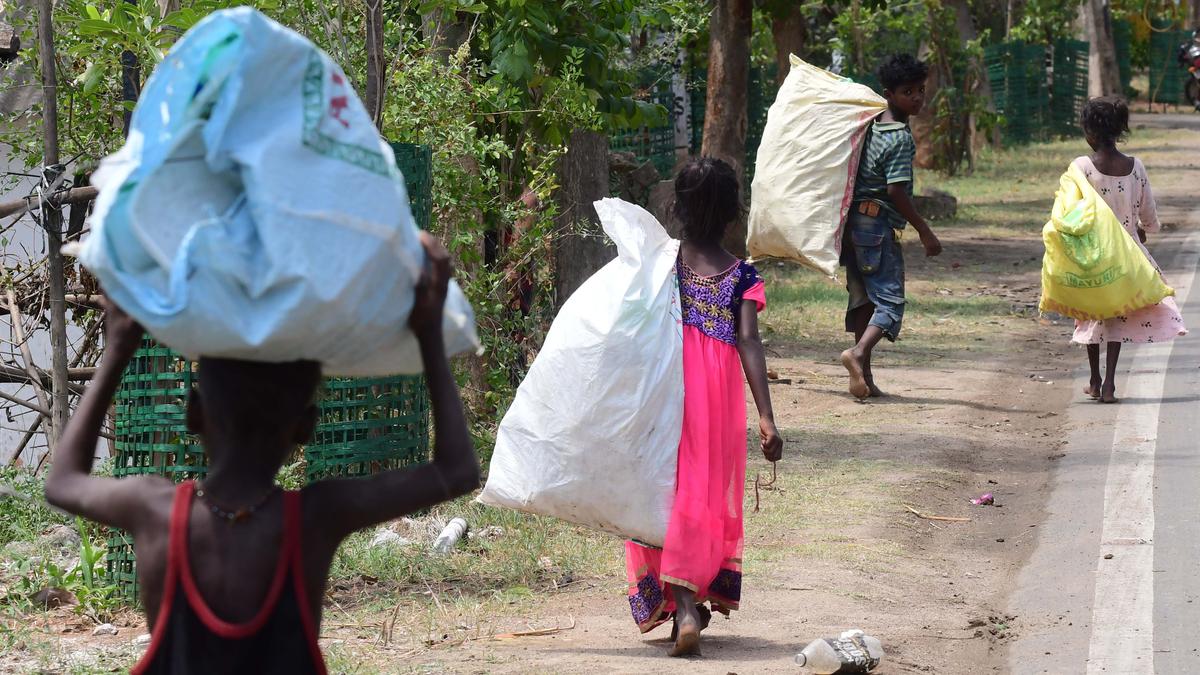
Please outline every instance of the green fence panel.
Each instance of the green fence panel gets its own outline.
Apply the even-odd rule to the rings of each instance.
[[[1088,90],[1088,63],[1089,43],[1075,40],[1058,40],[1053,47],[1053,73],[1051,99],[1052,133],[1061,136],[1079,135],[1079,115],[1087,100]]]
[[[674,96],[671,87],[670,71],[667,71],[646,82],[644,98],[649,102],[663,106],[667,111],[664,121],[657,126],[647,126],[619,132],[610,137],[610,149],[619,152],[631,152],[642,162],[648,161],[653,163],[661,176],[666,177],[673,171],[675,163],[675,129]]]
[[[1178,46],[1190,39],[1190,32],[1182,30],[1171,30],[1163,26],[1162,22],[1154,22],[1160,27],[1151,32],[1149,55],[1149,89],[1148,98],[1152,103],[1175,104],[1184,102],[1184,87],[1189,73],[1184,69],[1179,67],[1177,60]]]
[[[1032,45],[1019,42],[1009,42],[991,46],[985,49],[984,61],[996,111],[1003,116],[1004,123],[1002,135],[1006,144],[1023,144],[1045,139],[1050,135],[1051,117],[1047,67],[1047,49],[1041,45]]]
[[[206,470],[206,458],[198,438],[188,432],[186,420],[187,400],[197,379],[195,364],[146,337],[126,369],[114,397],[114,443],[113,476],[120,477],[148,474],[167,477],[176,482],[203,476]],[[138,598],[138,583],[131,536],[119,530],[113,530],[107,542],[106,561],[108,575],[123,596],[132,602]]]
[[[313,441],[305,447],[306,475],[310,481],[332,476],[362,476],[385,470],[427,461],[429,445],[429,405],[424,379],[420,376],[399,376],[383,378],[331,378],[326,381],[321,399],[318,404],[319,420]],[[412,144],[391,143],[397,165],[404,177],[413,214],[418,226],[428,229],[432,217],[432,166],[431,147]]]

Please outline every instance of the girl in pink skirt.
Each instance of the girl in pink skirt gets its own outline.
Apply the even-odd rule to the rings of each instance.
[[[1115,147],[1128,131],[1129,110],[1124,100],[1117,97],[1102,97],[1088,101],[1081,114],[1081,125],[1093,153],[1073,160],[1139,246],[1142,252],[1161,274],[1161,270],[1144,245],[1147,232],[1157,232],[1161,229],[1153,196],[1145,168],[1137,158],[1125,155]],[[1100,321],[1077,321],[1072,341],[1087,346],[1091,375],[1086,394],[1104,403],[1116,403],[1115,386],[1115,371],[1123,343],[1142,343],[1165,342],[1187,333],[1180,311],[1173,297],[1166,297],[1158,304],[1138,310],[1128,315]],[[1102,380],[1100,368],[1100,346],[1107,342],[1106,369]]]
[[[675,626],[672,656],[700,655],[700,634],[712,613],[702,603],[724,613],[738,608],[742,581],[741,560],[743,533],[742,509],[746,464],[746,409],[743,376],[748,380],[759,415],[761,449],[768,460],[778,461],[784,444],[773,419],[763,348],[758,331],[757,314],[765,305],[764,285],[753,266],[736,258],[720,245],[728,227],[741,214],[738,180],[733,168],[719,159],[701,158],[686,165],[676,178],[674,214],[683,226],[683,240],[676,265],[683,313],[684,417],[678,459],[676,492],[664,546],[660,549],[631,541],[625,544],[631,614],[643,633],[673,618]]]

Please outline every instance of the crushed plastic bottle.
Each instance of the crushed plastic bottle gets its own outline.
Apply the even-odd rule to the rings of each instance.
[[[432,547],[435,552],[439,554],[447,554],[454,548],[457,543],[466,533],[468,529],[468,524],[466,520],[459,517],[451,520],[436,539]]]
[[[837,638],[818,639],[806,646],[795,658],[796,664],[805,667],[817,675],[838,675],[869,672],[879,665],[884,655],[882,644],[878,639],[866,635],[860,630],[850,630],[843,633]]]

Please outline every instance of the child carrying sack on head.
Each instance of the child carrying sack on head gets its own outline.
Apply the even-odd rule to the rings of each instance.
[[[1104,403],[1115,403],[1115,372],[1123,343],[1165,342],[1187,333],[1181,314],[1156,262],[1144,245],[1146,233],[1161,230],[1146,170],[1141,161],[1118,151],[1116,145],[1128,132],[1129,107],[1118,97],[1090,99],[1081,112],[1081,126],[1093,154],[1076,158],[1063,176],[1051,220],[1042,231],[1046,250],[1043,262],[1041,310],[1056,312],[1077,319],[1072,342],[1087,345],[1091,377],[1084,393]],[[1106,370],[1102,379],[1099,360],[1101,344],[1107,344]]]
[[[152,632],[151,646],[132,670],[133,674],[221,673],[242,675],[326,673],[318,641],[329,567],[342,540],[357,530],[406,515],[474,490],[480,474],[442,338],[442,313],[451,272],[448,253],[427,233],[422,241],[431,264],[418,289],[408,324],[419,344],[433,411],[435,440],[432,463],[414,468],[388,471],[367,478],[318,481],[297,492],[281,490],[274,482],[280,467],[310,438],[317,416],[314,397],[322,376],[317,362],[267,363],[201,357],[199,389],[188,398],[188,427],[201,438],[209,465],[204,480],[173,485],[166,477],[145,475],[116,479],[90,475],[100,430],[124,371],[142,340],[143,328],[113,304],[107,309],[104,359],[57,444],[44,490],[49,504],[133,535],[142,605]]]

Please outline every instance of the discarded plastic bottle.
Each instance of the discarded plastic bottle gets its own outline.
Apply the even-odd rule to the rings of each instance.
[[[866,673],[878,666],[884,654],[881,642],[876,638],[866,635],[860,630],[852,630],[842,633],[838,638],[816,639],[795,656],[796,664],[807,668],[816,675],[839,675],[857,673]]]
[[[463,518],[454,518],[445,527],[436,539],[433,545],[434,551],[440,554],[445,554],[450,552],[454,547],[462,536],[467,532],[468,524]]]

